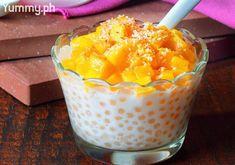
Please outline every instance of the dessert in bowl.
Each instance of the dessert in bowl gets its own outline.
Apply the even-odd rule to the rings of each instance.
[[[165,27],[156,27],[156,25],[148,22],[144,23],[122,15],[98,24],[91,28],[84,26],[79,28],[69,35],[63,35],[58,38],[55,45],[52,49],[52,58],[56,68],[63,90],[67,106],[72,127],[78,144],[80,148],[96,159],[105,161],[102,154],[107,153],[110,158],[109,162],[116,164],[124,164],[130,161],[136,163],[137,158],[150,153],[154,155],[167,151],[167,153],[160,156],[156,156],[156,160],[150,160],[145,163],[151,163],[164,160],[175,154],[180,148],[184,140],[190,114],[190,110],[208,59],[208,52],[204,43],[201,39],[194,37],[191,33],[186,30],[179,31],[175,29],[170,30]],[[131,155],[123,163],[123,153],[131,153]],[[97,156],[96,152],[101,155]]]

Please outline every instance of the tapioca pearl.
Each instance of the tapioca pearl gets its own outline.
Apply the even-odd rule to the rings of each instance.
[[[91,136],[91,133],[88,131],[86,130],[84,131],[85,135],[90,136]]]
[[[157,111],[152,111],[148,112],[149,117],[150,116],[153,116],[156,112]]]
[[[127,124],[130,122],[127,120],[123,121]]]
[[[124,127],[124,124],[120,123],[117,125],[122,128]]]
[[[105,117],[104,122],[107,124],[111,123],[110,122],[110,120],[106,118]]]
[[[147,101],[146,104],[146,106],[152,106],[153,104],[153,102],[151,101]]]
[[[141,142],[144,138],[146,136],[144,134],[140,134],[138,137],[138,138]]]
[[[77,105],[73,104],[72,103],[72,108],[74,111],[78,111],[78,109]]]
[[[160,105],[164,105],[166,102],[166,100],[165,99],[161,99],[159,102]]]
[[[166,130],[165,130],[161,133],[164,135],[165,135],[169,132]]]
[[[176,126],[174,123],[170,125],[170,130],[174,130]]]
[[[166,106],[165,108],[164,106],[160,108],[159,111],[164,112],[162,111],[166,111]]]
[[[181,99],[178,97],[177,97],[173,100],[176,102],[177,102]]]
[[[153,137],[148,137],[147,139],[146,137],[146,142],[151,143],[155,140],[154,139]]]
[[[151,135],[153,134],[153,130],[145,130],[145,133]]]
[[[160,135],[164,132],[163,131],[158,129],[159,130],[155,131],[155,135],[158,136],[162,136]]]
[[[139,132],[140,131],[141,132],[142,130],[143,132],[145,128],[141,126],[137,128]]]
[[[135,116],[131,113],[127,113],[127,117],[129,118],[133,118]]]
[[[141,121],[143,121],[146,117],[147,116],[142,115],[137,118]]]
[[[143,146],[145,144],[142,142],[138,142],[137,145],[139,146]]]
[[[178,118],[179,118],[179,113],[177,112],[176,113],[172,113],[171,112],[170,117],[175,120]]]
[[[176,109],[177,112],[179,112],[183,111],[180,105],[178,105]]]
[[[110,115],[110,111],[106,110],[105,111],[105,115]]]
[[[138,125],[138,121],[134,121],[132,122],[134,125]]]
[[[119,108],[118,111],[118,113],[122,115],[123,113],[124,115],[125,111],[123,108]]]
[[[174,102],[174,100],[173,99],[169,99],[171,100],[167,103],[171,106],[173,106]]]
[[[161,125],[159,124],[161,123],[156,123],[155,125],[154,123],[154,128],[157,129],[159,129]]]
[[[98,127],[102,130],[106,129],[105,128],[105,126],[101,125]]]
[[[96,117],[100,119],[101,117],[102,119],[102,115],[100,113],[96,113]]]
[[[167,126],[169,126],[171,122],[169,121],[165,121],[164,125]]]
[[[167,117],[167,113],[164,113],[160,115],[160,119],[165,119]]]
[[[123,96],[119,98],[120,102],[126,102],[127,100],[127,98]]]
[[[113,107],[114,106],[116,105],[116,101],[112,99],[111,98],[110,103]]]
[[[120,116],[115,116],[115,120],[120,121],[118,120],[122,120],[122,117]]]
[[[170,97],[170,98],[174,98],[175,97],[177,93],[177,89],[175,89],[171,92]]]
[[[129,138],[129,139],[133,137],[134,136],[130,134],[126,136]]]
[[[143,110],[141,108],[137,107],[135,108],[135,112],[139,113]]]
[[[176,110],[175,109],[175,105],[174,104],[170,104],[169,110],[172,111]]]
[[[133,130],[133,126],[128,126],[127,129],[129,131]]]
[[[149,119],[148,122],[150,125],[154,124],[156,121],[156,119]]]
[[[125,142],[126,145],[132,145],[134,143],[130,142],[130,138],[129,140],[128,138]]]
[[[99,105],[102,107],[106,106],[104,105],[106,104],[102,101],[98,103],[100,104]]]

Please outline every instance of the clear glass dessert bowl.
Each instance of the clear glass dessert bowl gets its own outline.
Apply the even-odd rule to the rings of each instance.
[[[185,40],[194,46],[198,61],[192,71],[180,74],[173,81],[163,80],[154,81],[146,85],[140,85],[136,83],[124,82],[112,85],[104,80],[98,79],[85,79],[78,74],[70,70],[65,69],[60,62],[62,57],[69,55],[71,53],[70,42],[72,38],[92,32],[94,27],[81,26],[72,33],[59,36],[51,51],[52,57],[63,91],[68,111],[76,142],[79,148],[85,153],[99,161],[122,165],[127,164],[149,164],[159,162],[167,159],[173,156],[180,149],[183,144],[194,99],[208,60],[208,50],[203,40],[196,37],[188,31],[184,29],[180,30],[183,34]]]

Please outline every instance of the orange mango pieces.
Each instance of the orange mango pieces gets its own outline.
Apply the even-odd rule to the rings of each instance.
[[[182,32],[175,29],[169,29],[166,27],[157,27],[153,24],[148,22],[140,26],[134,19],[123,15],[116,17],[101,23],[94,32],[81,36],[76,37],[71,40],[70,45],[72,49],[72,54],[71,59],[64,59],[61,62],[65,69],[73,70],[85,78],[97,78],[102,79],[111,84],[116,84],[122,82],[133,82],[141,85],[145,85],[151,82],[161,79],[172,81],[177,76],[185,72],[192,71],[197,61],[196,53],[193,45],[184,39]],[[161,87],[147,88],[140,88],[136,90],[136,93],[140,95],[150,93],[155,89],[161,90],[169,88],[171,86],[159,86]]]

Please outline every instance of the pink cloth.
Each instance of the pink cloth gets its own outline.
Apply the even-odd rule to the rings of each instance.
[[[234,29],[235,29],[235,0],[203,0],[196,6],[195,10],[208,16],[215,20],[216,20]],[[176,3],[178,1],[176,0],[164,0],[164,1],[172,3]],[[211,28],[213,28],[212,26]]]
[[[89,3],[78,7],[70,8],[56,8],[56,12],[58,12],[62,13],[65,18],[73,17],[77,16],[81,16],[94,14],[109,10],[119,6],[129,1],[127,0],[95,0]]]

